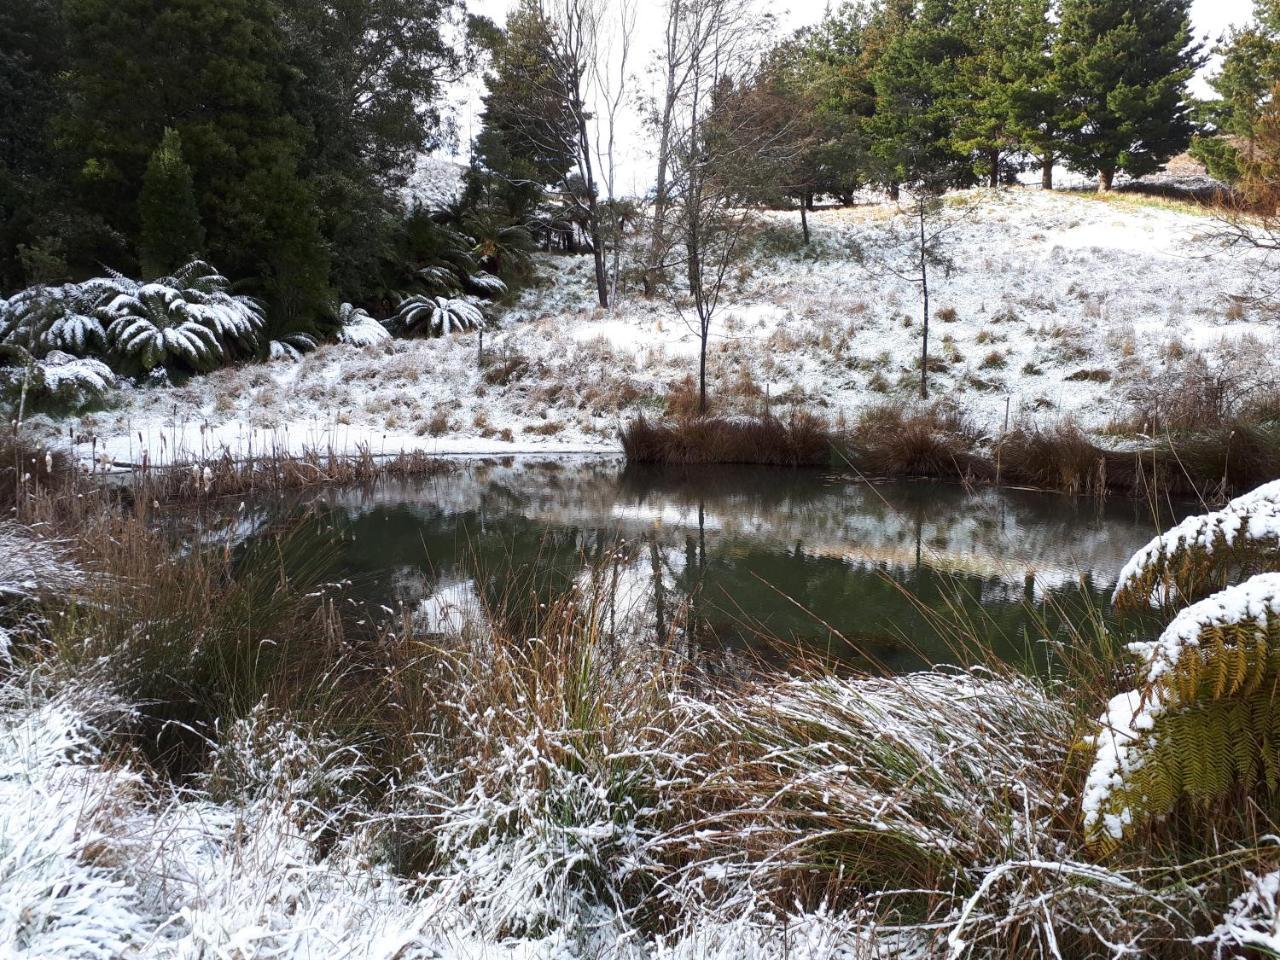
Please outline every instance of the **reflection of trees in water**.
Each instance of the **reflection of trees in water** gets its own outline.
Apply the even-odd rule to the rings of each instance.
[[[1073,593],[1078,571],[1086,572],[1085,600],[1095,601],[1125,557],[1151,535],[1152,527],[1133,506],[989,489],[973,492],[946,485],[897,483],[872,487],[822,472],[737,468],[642,470],[596,461],[565,468],[497,463],[414,482],[391,482],[364,489],[328,490],[308,498],[267,498],[281,516],[310,503],[318,521],[343,531],[343,567],[355,595],[376,605],[397,597],[410,603],[469,582],[484,609],[517,634],[534,629],[538,605],[573,588],[605,591],[609,632],[624,643],[677,629],[688,646],[759,651],[762,636],[794,641],[847,657],[854,645],[892,663],[904,662],[904,637],[937,651],[937,637],[919,606],[936,609],[956,601],[1010,647],[1029,627],[1023,601],[1059,600]]]

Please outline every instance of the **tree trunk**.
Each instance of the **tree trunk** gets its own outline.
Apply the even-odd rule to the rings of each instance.
[[[999,175],[1000,169],[1000,154],[999,150],[991,150],[988,155],[989,169],[989,187],[994,189],[999,187],[1000,183]]]
[[[925,208],[922,201],[919,207],[919,261],[921,276],[923,303],[923,321],[921,371],[921,400],[928,400],[929,319],[929,290],[928,286]]]
[[[1103,193],[1112,191],[1115,171],[1113,167],[1101,167],[1098,173],[1098,192]]]
[[[1054,183],[1054,158],[1051,152],[1046,151],[1041,157],[1042,169],[1041,186],[1043,190],[1052,190]]]
[[[807,218],[807,197],[802,197],[800,207],[800,215],[804,246],[810,245],[810,231]]]

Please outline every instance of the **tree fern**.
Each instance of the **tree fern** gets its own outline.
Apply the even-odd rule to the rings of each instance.
[[[392,329],[407,336],[443,336],[455,331],[478,329],[485,324],[484,314],[473,298],[457,298],[413,296],[403,300],[397,313],[391,322]]]
[[[1169,813],[1183,797],[1202,804],[1220,799],[1236,786],[1276,788],[1280,771],[1280,711],[1274,701],[1274,685],[1280,681],[1280,573],[1262,574],[1185,609],[1155,643],[1133,645],[1143,658],[1138,688],[1114,698],[1093,742],[1097,751],[1086,785],[1084,799],[1085,825],[1092,841],[1104,847],[1113,846],[1136,820]]]
[[[161,366],[196,372],[212,370],[238,355],[247,357],[258,349],[264,318],[255,300],[230,294],[226,279],[198,260],[180,269],[172,276],[141,284],[121,277],[114,281],[114,292],[99,309],[99,315],[105,319],[109,346],[122,365],[139,373]]]
[[[1232,501],[1220,511],[1191,517],[1151,541],[1134,555],[1119,575],[1114,601],[1120,610],[1134,610],[1155,606],[1173,609],[1205,596],[1209,592],[1241,578],[1280,566],[1280,481],[1272,482]]]
[[[335,311],[335,316],[338,326],[337,338],[340,342],[357,347],[369,347],[389,339],[390,335],[385,326],[374,318],[364,310],[349,303],[343,303]]]
[[[21,347],[37,358],[56,351],[79,357],[101,354],[106,348],[106,330],[96,308],[110,291],[111,280],[100,279],[60,286],[38,286],[22,291],[5,301],[0,301],[0,343]]]

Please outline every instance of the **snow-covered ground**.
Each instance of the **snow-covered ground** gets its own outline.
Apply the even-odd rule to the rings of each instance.
[[[475,333],[427,341],[394,341],[374,347],[327,346],[297,363],[241,366],[195,380],[180,388],[130,390],[112,409],[83,418],[74,431],[117,461],[158,460],[230,451],[368,446],[375,452],[501,453],[617,450],[619,426],[638,412],[661,412],[671,391],[696,370],[697,341],[689,312],[676,302],[623,295],[612,312],[595,308],[590,258],[546,258],[539,262],[545,282],[527,290],[484,339],[484,365]],[[1015,189],[996,195],[984,191],[948,197],[944,243],[950,266],[935,265],[930,280],[933,395],[954,400],[984,428],[999,429],[1006,415],[1049,423],[1066,417],[1097,430],[1131,413],[1130,390],[1172,375],[1190,353],[1222,357],[1225,342],[1254,361],[1275,364],[1276,322],[1250,302],[1258,266],[1211,244],[1213,220],[1169,206]],[[787,239],[799,232],[797,214],[770,214],[759,247],[763,251],[734,271],[711,335],[711,394],[724,412],[786,411],[795,405],[838,420],[877,403],[908,401],[917,390],[921,303],[917,284],[894,273],[905,268],[907,220],[895,205],[879,204],[813,214],[814,245],[806,251]]]

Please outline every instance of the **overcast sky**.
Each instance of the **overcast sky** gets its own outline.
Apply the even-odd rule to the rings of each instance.
[[[651,149],[636,109],[622,132],[626,147],[621,162],[619,193],[632,194],[643,192],[652,174],[649,169]],[[656,94],[654,82],[643,69],[652,63],[661,35],[660,0],[637,0],[639,11],[636,45],[642,52],[634,55],[637,99]],[[1192,0],[1193,25],[1199,37],[1212,45],[1229,27],[1247,22],[1252,10],[1252,0]],[[821,21],[828,8],[838,7],[840,0],[793,0],[788,4],[762,0],[770,9],[779,10],[780,34]],[[461,161],[467,158],[467,146],[479,123],[479,82],[473,82],[458,91],[456,111]],[[467,0],[471,12],[488,16],[500,24],[504,23],[508,11],[516,5],[516,0]],[[1193,93],[1205,95],[1204,73],[1214,69],[1211,63],[1193,85]]]

